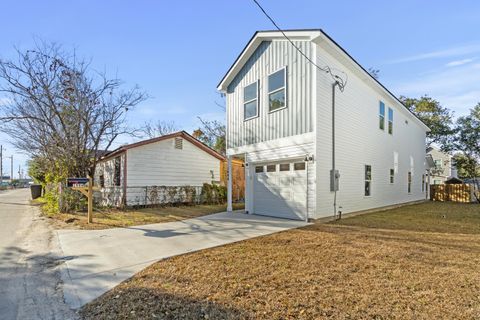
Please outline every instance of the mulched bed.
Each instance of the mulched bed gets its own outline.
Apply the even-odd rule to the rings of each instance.
[[[370,228],[354,225],[320,224],[176,257],[156,263],[81,309],[81,315],[87,319],[335,319],[480,319],[480,233],[465,234]]]

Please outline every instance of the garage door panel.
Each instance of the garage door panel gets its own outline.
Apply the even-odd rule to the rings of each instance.
[[[307,181],[306,170],[300,170],[294,171],[293,161],[290,165],[291,170],[287,171],[278,171],[272,172],[253,173],[253,203],[254,213],[284,218],[303,220],[306,214],[306,203]]]

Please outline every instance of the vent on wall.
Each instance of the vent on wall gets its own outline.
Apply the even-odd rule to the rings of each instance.
[[[175,138],[175,149],[183,149],[183,139],[181,138]]]

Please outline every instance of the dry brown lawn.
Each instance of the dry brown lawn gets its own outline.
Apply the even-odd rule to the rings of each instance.
[[[126,210],[108,209],[95,211],[93,214],[93,223],[87,224],[87,217],[85,212],[71,213],[64,213],[49,215],[48,216],[56,229],[104,229],[118,227],[127,227],[131,226],[176,221],[198,217],[205,215],[226,211],[226,205],[221,204],[219,205],[206,205],[184,206],[147,208],[132,210]],[[238,203],[233,205],[233,210],[243,209],[245,204]]]
[[[172,258],[156,263],[84,307],[80,313],[87,319],[336,319],[480,319],[480,205],[425,203],[346,219],[336,223],[319,224]]]

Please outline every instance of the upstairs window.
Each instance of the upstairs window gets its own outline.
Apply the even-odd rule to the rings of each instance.
[[[365,180],[364,195],[367,196],[371,196],[371,183],[372,179],[371,170],[371,165],[365,165]]]
[[[388,109],[388,132],[389,134],[393,134],[393,109],[389,108]]]
[[[379,109],[379,128],[382,130],[386,129],[385,128],[385,104],[381,101],[380,100]]]
[[[114,160],[114,185],[116,186],[120,186],[121,184],[121,159],[120,157],[116,157]]]
[[[268,87],[269,109],[270,112],[278,110],[286,107],[286,67],[268,76]]]
[[[249,85],[244,88],[244,120],[247,120],[258,116],[258,86],[259,88],[258,81]]]

